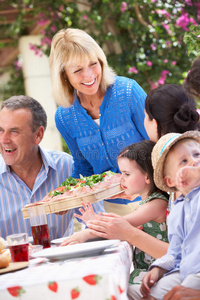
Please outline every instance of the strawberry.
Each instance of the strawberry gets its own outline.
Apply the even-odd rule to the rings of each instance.
[[[108,299],[106,300],[117,300],[117,298],[113,295]]]
[[[20,286],[15,286],[7,288],[8,292],[14,297],[20,297],[21,294],[25,293],[24,289]]]
[[[91,285],[96,285],[98,282],[102,277],[94,274],[93,274],[83,277],[83,280],[87,283]]]
[[[52,291],[56,293],[58,288],[58,286],[56,282],[54,280],[53,282],[49,282],[48,284],[48,288]]]
[[[118,288],[121,295],[124,291],[123,289],[122,291],[122,289],[118,284]]]
[[[77,287],[71,290],[71,299],[75,299],[79,297],[80,293],[80,291],[78,287]]]

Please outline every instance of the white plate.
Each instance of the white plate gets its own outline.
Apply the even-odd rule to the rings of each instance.
[[[50,242],[53,244],[60,245],[67,237],[63,237],[61,238],[55,239]]]
[[[121,241],[119,240],[102,240],[104,241],[99,241],[83,243],[79,244],[72,245],[60,247],[55,247],[44,249],[35,253],[33,253],[32,257],[44,257],[55,260],[59,260],[73,258],[88,256],[98,255],[102,253],[105,249],[114,245],[119,242]]]

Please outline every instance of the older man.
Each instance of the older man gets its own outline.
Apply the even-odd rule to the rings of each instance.
[[[35,202],[40,200],[51,190],[59,186],[72,172],[73,161],[71,156],[66,153],[58,151],[42,149],[39,145],[43,137],[47,122],[47,117],[45,111],[39,102],[28,96],[13,96],[3,102],[0,112],[0,150],[1,154],[0,159],[0,234],[4,239],[9,234],[21,232],[27,232],[31,237],[30,219],[24,220],[21,210],[26,204]],[[50,238],[53,239],[65,236],[71,235],[74,231],[72,218],[75,210],[71,209],[64,216],[54,214],[48,215],[48,221],[50,234]],[[101,211],[98,205],[96,204],[97,211]]]

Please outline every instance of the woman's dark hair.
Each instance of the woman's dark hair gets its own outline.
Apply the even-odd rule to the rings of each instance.
[[[159,138],[163,135],[170,132],[174,132],[183,133],[186,131],[199,129],[199,115],[196,109],[196,102],[190,97],[186,93],[184,89],[181,85],[171,84],[166,84],[152,90],[147,96],[145,102],[145,110],[151,120],[154,119],[157,121],[158,127],[158,134]]]
[[[155,144],[154,142],[147,140],[143,140],[143,141],[129,145],[120,152],[118,156],[118,159],[123,157],[136,162],[140,168],[142,172],[144,172],[148,174],[150,181],[150,188],[149,195],[158,190],[154,183],[153,176],[153,168],[151,160],[151,153],[153,148]]]
[[[193,95],[197,97],[200,97],[200,58],[199,56],[193,63],[191,67],[191,70],[189,71],[187,76],[185,80],[183,85],[187,93]]]

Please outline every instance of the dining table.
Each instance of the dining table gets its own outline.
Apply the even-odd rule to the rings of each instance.
[[[129,276],[132,264],[133,254],[133,248],[128,242],[117,240],[112,246],[105,249],[100,253],[96,255],[86,255],[82,257],[63,258],[58,260],[53,260],[46,257],[30,257],[29,263],[27,267],[23,269],[14,271],[0,275],[0,300],[11,300],[15,299],[26,300],[68,300],[72,299],[83,300],[128,300],[127,292]],[[64,246],[65,249],[70,246]],[[56,246],[53,244],[52,249]]]

